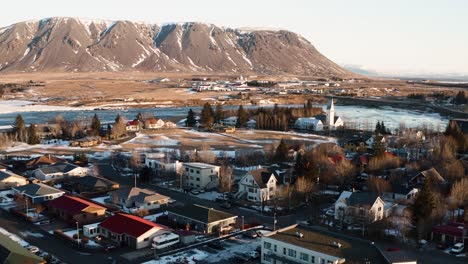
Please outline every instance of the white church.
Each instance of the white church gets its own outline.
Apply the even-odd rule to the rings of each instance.
[[[334,130],[345,125],[341,117],[335,115],[335,111],[333,98],[330,98],[327,105],[326,115],[321,114],[314,117],[298,118],[295,123],[295,127],[299,129],[306,130],[317,131],[321,131],[325,129]]]

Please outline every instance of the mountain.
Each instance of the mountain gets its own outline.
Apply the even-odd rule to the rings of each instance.
[[[22,22],[0,29],[0,72],[30,72],[43,71],[72,72],[123,71],[133,70],[142,71],[164,71],[228,73],[287,74],[321,76],[344,76],[352,74],[337,65],[318,52],[312,44],[300,35],[285,30],[221,28],[211,24],[199,23],[185,23],[149,24],[126,21],[104,21],[57,17],[33,21]]]

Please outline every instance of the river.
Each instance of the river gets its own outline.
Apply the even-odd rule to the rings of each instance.
[[[37,106],[34,108],[27,106],[23,107],[19,105],[7,111],[1,112],[3,102],[0,100],[0,126],[12,125],[17,114],[21,113],[26,123],[42,123],[51,122],[55,116],[59,115],[63,116],[66,120],[89,120],[96,112],[103,123],[112,122],[119,113],[127,119],[134,119],[140,111],[143,114],[147,113],[163,119],[171,118],[180,119],[184,118],[190,108],[196,111],[200,111],[201,107],[170,107],[148,108],[130,108],[126,110],[97,110],[89,109],[50,107]],[[372,108],[360,106],[344,105],[335,105],[335,114],[341,116],[345,124],[363,129],[373,129],[377,121],[384,121],[387,128],[394,129],[403,124],[407,127],[414,128],[425,126],[432,129],[443,130],[449,121],[447,117],[428,111],[409,110],[385,106],[376,108]],[[224,109],[237,109],[237,106],[225,106]],[[245,108],[255,108],[258,106],[245,106]],[[302,107],[299,105],[294,105],[291,107]]]

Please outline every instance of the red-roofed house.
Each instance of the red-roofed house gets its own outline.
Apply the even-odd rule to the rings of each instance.
[[[468,243],[468,223],[462,223],[450,222],[447,224],[433,227],[431,237],[434,240],[438,242],[446,243],[450,244],[454,244],[458,242],[462,242],[463,238],[465,238],[465,243]]]
[[[99,228],[99,233],[105,237],[121,244],[122,245],[127,245],[132,248],[139,249],[147,247],[151,245],[153,238],[169,231],[163,227],[152,222],[136,216],[126,214],[118,213],[100,223]]]
[[[139,131],[141,127],[142,124],[141,124],[139,120],[135,119],[137,120],[129,121],[126,126],[126,131]]]
[[[48,206],[50,212],[56,215],[62,219],[72,224],[78,223],[83,224],[95,223],[103,220],[105,217],[106,208],[77,197],[64,195],[60,197],[49,202],[47,206]]]
[[[152,117],[154,118],[150,118],[145,121],[145,128],[150,129],[160,129],[164,127],[165,123],[162,119]]]

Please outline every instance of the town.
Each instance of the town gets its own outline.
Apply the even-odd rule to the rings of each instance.
[[[266,108],[224,110],[221,104],[205,103],[200,111],[189,110],[183,120],[171,121],[140,113],[130,120],[117,113],[114,122],[101,123],[98,111],[89,119],[77,122],[58,116],[50,122],[39,124],[27,123],[20,114],[3,131],[1,137],[0,197],[2,236],[7,236],[18,243],[2,240],[2,245],[28,263],[108,262],[171,263],[402,263],[439,263],[447,260],[463,264],[466,260],[468,181],[466,177],[468,170],[467,141],[468,119],[452,119],[443,131],[409,127],[387,128],[383,119],[373,129],[363,130],[345,125],[348,121],[335,110],[335,99],[330,96],[324,110],[307,103],[299,107],[277,106]]]

